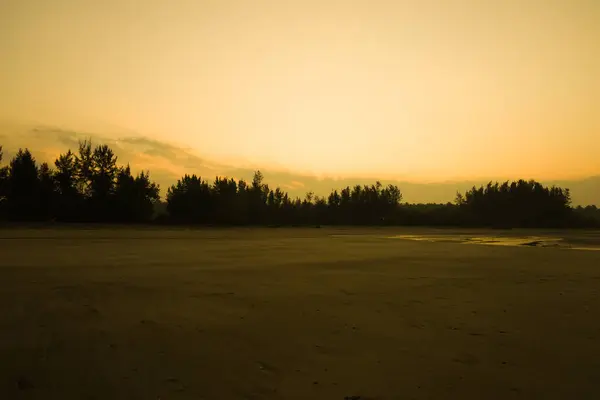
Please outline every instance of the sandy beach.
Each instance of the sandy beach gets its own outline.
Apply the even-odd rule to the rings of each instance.
[[[490,237],[500,233],[417,229],[210,229],[58,228],[57,229],[0,229],[0,399],[519,399],[600,399],[600,252],[561,247],[469,245],[452,240],[389,239],[396,235]],[[562,237],[562,242],[593,247],[600,242],[598,233],[510,232],[503,234],[516,237]]]

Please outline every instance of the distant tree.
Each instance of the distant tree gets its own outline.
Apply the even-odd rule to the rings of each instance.
[[[6,166],[2,166],[3,154],[3,149],[0,145],[0,218],[6,218],[5,212],[6,213],[5,209],[8,191],[9,172],[9,168]]]
[[[167,190],[166,202],[160,202],[159,187],[150,178],[149,171],[133,175],[130,166],[119,167],[115,153],[108,145],[93,146],[90,140],[80,141],[76,154],[70,151],[59,156],[54,163],[54,171],[46,162],[38,166],[29,150],[20,149],[8,166],[0,167],[0,215],[17,220],[101,221],[148,222],[161,213],[163,221],[166,213],[170,221],[178,223],[209,224],[316,225],[326,224],[367,225],[404,225],[522,227],[600,227],[600,210],[594,206],[572,208],[569,188],[547,187],[535,181],[491,182],[457,194],[454,203],[438,204],[402,204],[402,194],[397,185],[384,185],[378,181],[373,184],[333,189],[326,198],[309,191],[303,199],[290,197],[282,188],[270,189],[261,171],[256,171],[251,182],[217,176],[211,184],[196,175],[185,175]],[[0,164],[3,155],[0,145]]]
[[[89,186],[89,200],[90,206],[89,210],[91,218],[101,221],[108,221],[112,219],[113,210],[110,208],[114,205],[112,202],[116,184],[117,174],[119,170],[117,166],[117,158],[112,150],[106,145],[99,145],[94,148],[92,155],[91,172]]]
[[[131,173],[130,165],[124,168],[120,168],[117,174],[114,196],[114,213],[111,217],[112,220],[116,220],[122,222],[143,222],[150,221],[154,213],[154,208],[159,199],[159,189],[158,185],[151,181],[148,172],[142,172],[134,177]]]
[[[331,218],[329,218],[327,200],[323,197],[319,196],[315,196],[314,203],[314,223],[317,225],[331,224]]]
[[[584,207],[580,206],[576,207],[573,211],[572,220],[572,224],[579,227],[584,227],[589,228],[600,227],[600,209],[595,205],[589,205]]]
[[[235,206],[235,210],[236,220],[238,224],[244,225],[248,224],[249,220],[249,216],[248,212],[249,208],[248,204],[250,195],[249,194],[250,190],[246,180],[240,179],[237,184],[237,192]]]
[[[75,156],[70,150],[65,154],[61,154],[55,161],[55,178],[58,188],[60,195],[73,195],[78,193],[77,185],[78,173]]]
[[[2,166],[3,154],[3,148],[4,147],[0,146],[0,200],[4,199],[5,193],[5,189],[6,181],[8,178],[8,173],[9,171],[7,166]]]
[[[147,221],[151,219],[155,206],[160,200],[160,186],[151,180],[149,171],[144,172],[142,171],[135,177],[136,196],[138,207],[138,212],[139,220]]]
[[[56,213],[58,194],[56,182],[54,178],[54,172],[52,171],[47,163],[42,163],[39,169],[38,175],[39,183],[39,190],[40,218],[44,220],[54,219]]]
[[[462,193],[458,192],[457,191],[455,198],[454,203],[459,206],[464,204],[465,203],[465,199]]]
[[[40,218],[40,187],[38,177],[38,168],[35,160],[31,153],[28,149],[20,149],[10,163],[8,180],[7,201],[7,209],[9,218],[16,220],[35,220]]]
[[[297,223],[304,225],[312,225],[316,223],[315,219],[314,210],[314,204],[313,202],[315,197],[314,192],[310,191],[305,194],[305,198],[302,200],[301,205],[299,210],[301,217]]]
[[[337,190],[333,190],[329,195],[327,199],[328,213],[327,212],[328,218],[328,223],[335,225],[340,224],[342,220],[341,205],[341,197],[338,193]]]
[[[78,168],[82,164],[78,164],[75,154],[70,151],[59,156],[55,161],[54,179],[57,187],[57,195],[55,211],[55,215],[59,220],[68,221],[75,221],[81,218],[84,193],[80,192],[83,188],[83,184],[81,184],[81,173]]]
[[[239,218],[239,213],[237,207],[237,184],[235,180],[222,177],[216,177],[212,187],[212,197],[211,206],[214,211],[213,214],[212,223],[219,223],[228,225],[232,225],[236,224]]]
[[[389,184],[386,188],[382,189],[380,198],[381,198],[379,206],[383,212],[378,216],[382,224],[388,224],[393,223],[397,220],[398,216],[399,208],[403,197],[401,191],[398,186]]]
[[[264,177],[260,170],[257,170],[254,174],[251,185],[248,191],[248,204],[249,222],[253,224],[259,224],[264,223],[267,210],[267,200],[270,189],[267,185],[263,183]]]
[[[168,189],[166,198],[167,200],[167,209],[171,217],[175,222],[186,223],[209,223],[211,211],[210,207],[211,203],[211,190],[209,185],[199,177],[195,175],[187,175],[187,174],[175,184]]]
[[[284,204],[286,197],[286,193],[280,188],[278,187],[274,190],[269,190],[269,193],[267,197],[267,211],[268,217],[267,222],[272,225],[281,225],[285,223]]]
[[[473,188],[466,192],[458,204],[465,213],[465,219],[476,224],[488,226],[543,227],[557,227],[568,224],[571,210],[570,206],[571,202],[569,190],[555,187],[548,188],[533,180],[528,181],[520,180],[511,183],[505,182],[501,185],[490,182],[485,187]]]
[[[95,147],[92,156],[92,168],[90,185],[91,189],[91,197],[98,201],[105,201],[114,192],[117,174],[119,170],[117,166],[117,158],[112,150],[106,145],[100,145]]]
[[[94,174],[94,161],[93,157],[92,144],[91,140],[79,141],[78,153],[74,157],[74,170],[76,173],[76,183],[79,194],[80,193],[86,198],[90,198],[92,195],[92,182]]]

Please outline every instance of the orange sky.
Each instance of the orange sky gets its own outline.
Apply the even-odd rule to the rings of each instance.
[[[323,175],[350,176],[364,175],[411,180],[438,180],[499,177],[569,178],[600,174],[600,2],[593,0],[508,0],[370,1],[152,0],[2,0],[0,10],[0,120],[45,122],[67,128],[110,131],[114,127],[124,127],[146,136],[190,147],[202,156],[234,164],[250,164]]]

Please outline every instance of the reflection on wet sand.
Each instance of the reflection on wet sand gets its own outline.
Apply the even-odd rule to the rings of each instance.
[[[448,242],[464,244],[494,245],[497,246],[518,246],[541,247],[547,247],[577,250],[585,250],[600,251],[600,243],[584,245],[576,243],[572,243],[564,238],[560,237],[534,236],[482,236],[460,235],[452,235],[400,235],[388,236],[389,239],[398,239],[422,241],[437,242]]]

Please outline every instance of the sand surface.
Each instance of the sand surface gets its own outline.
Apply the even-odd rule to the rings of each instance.
[[[362,399],[600,399],[600,252],[553,247],[464,245],[455,241],[388,239],[398,235],[467,235],[490,238],[499,232],[435,231],[420,229],[245,229],[185,230],[113,228],[84,230],[66,228],[0,230],[0,399],[342,399],[352,396]],[[594,247],[600,242],[598,233],[510,232],[505,236],[562,238],[565,242]]]

